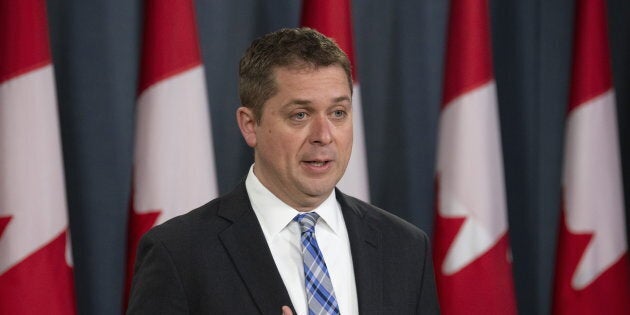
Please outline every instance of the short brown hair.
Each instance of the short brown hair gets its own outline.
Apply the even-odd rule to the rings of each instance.
[[[347,75],[350,91],[352,91],[352,78],[350,61],[346,55],[333,40],[310,28],[295,28],[291,29],[281,29],[263,36],[253,41],[251,45],[245,52],[240,61],[239,70],[239,94],[242,105],[252,109],[256,122],[260,122],[263,104],[277,92],[277,87],[273,77],[273,70],[277,67],[287,67],[298,66],[315,67],[337,65],[341,66]]]

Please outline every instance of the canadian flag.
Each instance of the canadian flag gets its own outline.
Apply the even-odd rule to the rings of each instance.
[[[615,102],[608,44],[605,0],[577,0],[576,5],[573,69],[566,128],[563,175],[563,205],[561,213],[555,281],[553,314],[630,314],[630,268],[626,238],[623,195]]]
[[[353,45],[353,37],[350,0],[304,0],[302,11],[302,26],[312,28],[333,39],[347,55],[352,65],[352,74],[354,82],[352,102],[353,122],[353,150],[345,173],[337,186],[344,192],[369,203],[369,181],[367,165],[362,109]]]
[[[136,117],[136,131],[132,197],[130,203],[128,247],[127,292],[132,278],[137,246],[141,236],[152,227],[204,204],[218,195],[214,162],[213,145],[204,71],[198,41],[193,0],[149,0],[144,2],[145,13],[142,54]]]
[[[68,229],[67,207],[59,125],[53,69],[49,44],[45,0],[0,0],[0,314],[76,314],[70,239]]]
[[[446,314],[516,314],[516,307],[510,253],[502,155],[495,82],[492,71],[488,0],[452,0],[450,6],[443,100],[439,125],[436,184],[436,213],[434,244],[437,288],[442,312]]]

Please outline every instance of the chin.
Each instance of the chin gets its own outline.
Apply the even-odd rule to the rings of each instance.
[[[305,183],[304,190],[306,193],[312,196],[316,196],[329,195],[332,191],[334,189],[335,185],[331,183],[314,183],[310,182],[312,183]]]

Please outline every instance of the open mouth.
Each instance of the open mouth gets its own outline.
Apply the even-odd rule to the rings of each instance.
[[[311,166],[317,167],[321,167],[326,165],[331,161],[306,161],[305,163],[309,164]]]

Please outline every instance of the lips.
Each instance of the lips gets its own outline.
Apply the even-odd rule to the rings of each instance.
[[[318,159],[316,160],[308,160],[302,161],[302,164],[306,169],[307,170],[312,173],[322,174],[323,173],[328,172],[332,165],[333,160],[328,160]]]
[[[305,162],[313,166],[318,167],[324,166],[325,164],[329,162],[330,161],[307,161]]]

